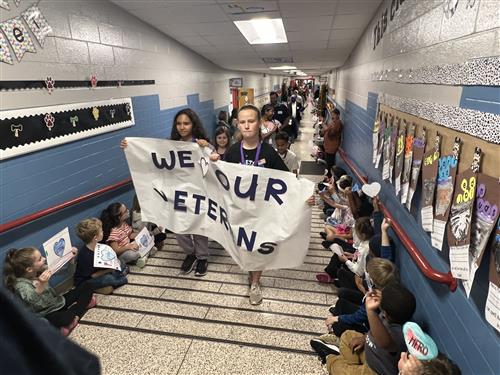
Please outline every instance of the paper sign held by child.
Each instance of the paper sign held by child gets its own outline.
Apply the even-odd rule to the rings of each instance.
[[[139,245],[138,251],[139,251],[141,257],[142,257],[148,254],[153,247],[154,245],[154,239],[152,235],[151,235],[146,227],[144,227],[137,235],[135,238],[135,242]]]
[[[121,271],[121,265],[119,260],[115,252],[110,246],[103,244],[97,243],[94,253],[94,267],[99,268],[107,268],[116,270]]]
[[[68,227],[66,227],[48,240],[42,244],[46,255],[48,268],[53,274],[60,270],[63,266],[71,260],[75,256],[72,252],[72,247],[70,239]]]

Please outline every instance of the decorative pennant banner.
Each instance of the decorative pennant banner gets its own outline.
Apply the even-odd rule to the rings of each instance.
[[[22,13],[22,16],[35,36],[41,47],[43,48],[45,39],[52,31],[52,29],[38,7],[35,4]]]
[[[474,206],[472,221],[471,239],[469,251],[469,264],[470,272],[468,281],[462,280],[467,296],[469,296],[475,276],[475,274],[481,263],[483,255],[491,233],[494,228],[499,216],[500,198],[500,184],[498,178],[494,178],[484,174],[479,173],[477,177],[476,202]]]
[[[13,49],[18,61],[20,61],[26,52],[31,52],[35,53],[36,51],[35,47],[31,38],[28,31],[22,22],[22,17],[17,17],[0,23],[0,27],[5,34],[9,42]]]
[[[454,142],[452,154],[450,155],[444,156],[439,159],[435,206],[433,227],[433,231],[431,236],[432,246],[441,251],[442,249],[444,236],[452,200],[456,174],[457,170],[461,143],[460,138],[457,137]]]
[[[390,154],[391,140],[392,130],[392,126],[394,126],[393,118],[388,118],[384,133],[383,150],[383,158],[382,179],[387,181],[390,177],[389,166],[390,168],[390,160],[389,162]]]
[[[401,181],[401,203],[405,204],[407,199],[409,187],[410,176],[412,163],[413,153],[413,144],[414,138],[415,126],[413,123],[409,126],[405,140],[405,144],[404,163]]]
[[[8,1],[4,0],[0,0],[0,8],[7,9],[5,10],[10,10],[10,7]]]
[[[451,217],[448,226],[447,234],[449,247],[450,268],[453,276],[460,279],[468,280],[470,275],[469,258],[469,252],[472,222],[472,212],[476,194],[477,178],[477,169],[470,168],[459,174],[456,180],[452,205],[451,210]],[[481,150],[476,149],[474,159],[481,155]]]
[[[134,117],[132,109],[132,102],[130,98],[123,98],[85,103],[81,103],[5,111],[0,111],[0,160],[51,147],[100,134],[128,127],[134,125]],[[93,114],[93,107],[99,111],[99,117],[96,121]],[[111,117],[110,111],[114,111]]]
[[[4,62],[9,64],[13,64],[13,60],[8,45],[7,41],[3,35],[4,34],[0,33],[0,62]]]
[[[389,180],[392,181],[394,173],[394,168],[396,151],[396,147],[399,131],[398,131],[400,124],[400,119],[396,117],[393,121],[391,136],[390,140],[389,159]]]
[[[378,145],[380,126],[382,113],[380,111],[380,104],[378,107],[378,112],[374,124],[372,138],[373,147],[372,158],[372,163],[375,164],[377,155]]]
[[[485,307],[485,318],[500,334],[500,219],[499,219],[496,226],[496,231],[491,251],[489,274],[489,290]]]
[[[394,175],[395,193],[397,197],[401,189],[401,176],[403,168],[404,159],[405,141],[406,131],[407,125],[404,119],[400,125],[399,131],[396,142],[396,149],[395,162]]]
[[[375,168],[379,168],[380,161],[382,157],[382,155],[384,151],[384,140],[386,129],[387,118],[387,114],[382,114],[381,116],[380,129],[378,133],[378,145],[375,164]]]
[[[414,194],[416,190],[420,173],[422,162],[424,152],[426,143],[426,131],[425,126],[422,130],[422,138],[414,138],[413,142],[412,155],[413,157],[409,184],[408,195],[407,199],[403,202],[403,200],[400,202],[405,203],[408,210],[410,210]]]
[[[422,181],[422,189],[423,195],[421,211],[421,221],[423,229],[428,232],[432,232],[433,228],[433,206],[436,181],[436,177],[438,169],[438,161],[440,154],[440,146],[441,138],[439,134],[437,134],[435,140],[434,148],[428,152],[423,156],[423,165],[422,172],[423,176]]]
[[[14,0],[14,2],[17,8],[18,6],[19,8],[19,6],[21,2],[21,0]]]

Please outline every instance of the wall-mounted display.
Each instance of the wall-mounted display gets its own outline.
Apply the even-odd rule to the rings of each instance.
[[[395,194],[398,195],[400,191],[401,187],[401,175],[403,170],[404,158],[405,140],[407,128],[406,120],[401,120],[399,130],[397,137],[396,144],[394,174],[394,180],[393,180],[395,188]]]
[[[384,131],[383,146],[383,156],[382,179],[387,181],[390,177],[390,173],[389,171],[390,165],[390,158],[391,136],[393,132],[392,128],[394,125],[394,121],[393,117],[386,117],[386,126]]]
[[[391,181],[393,180],[396,149],[397,140],[399,132],[400,120],[399,118],[394,118],[393,121],[391,131],[389,150],[389,180]]]
[[[491,250],[489,273],[489,289],[485,309],[485,319],[500,333],[500,219],[498,219],[496,227],[496,231]]]
[[[48,90],[49,94],[55,89],[86,88],[120,87],[125,86],[154,85],[156,80],[111,80],[99,81],[95,78],[95,84],[93,87],[92,79],[88,80],[56,80],[55,77],[50,76],[45,78],[44,80],[36,80],[0,81],[0,91],[21,90],[25,90],[44,89]]]
[[[372,136],[372,142],[373,146],[372,151],[372,162],[375,166],[376,163],[379,138],[379,134],[380,130],[382,113],[380,110],[380,106],[378,106],[378,109],[375,122],[374,123],[373,131]]]
[[[94,102],[80,103],[4,111],[0,111],[0,160],[13,157],[104,133],[132,126],[135,123],[131,98],[122,98]]]
[[[243,87],[243,78],[239,77],[241,78],[230,78],[229,81],[229,85],[230,87],[234,87],[238,88]]]
[[[436,134],[435,141],[432,149],[423,155],[422,180],[422,193],[421,216],[421,220],[422,228],[427,232],[433,232],[433,209],[434,197],[438,167],[438,160],[440,156],[441,135]]]
[[[380,129],[378,133],[378,144],[376,157],[375,164],[375,168],[379,168],[380,161],[382,157],[384,150],[384,141],[387,124],[387,114],[383,113],[381,115],[380,125]]]
[[[406,136],[405,141],[404,162],[402,175],[401,180],[401,198],[400,200],[402,204],[405,204],[408,196],[410,177],[412,167],[413,153],[413,146],[415,131],[415,126],[412,122],[408,128]]]

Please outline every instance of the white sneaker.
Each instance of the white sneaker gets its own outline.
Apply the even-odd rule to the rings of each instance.
[[[251,305],[258,305],[262,303],[262,298],[263,300],[262,294],[261,287],[260,289],[260,284],[252,284],[250,288],[249,300]]]
[[[148,256],[154,256],[157,252],[158,250],[156,246],[153,246],[149,253],[148,252]]]

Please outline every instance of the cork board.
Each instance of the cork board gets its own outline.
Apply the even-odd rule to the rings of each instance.
[[[394,109],[380,103],[380,110],[386,113],[397,117],[406,120],[407,123],[414,123],[416,127],[415,130],[415,136],[421,136],[423,127],[427,129],[426,136],[426,151],[433,147],[434,143],[434,138],[437,132],[442,135],[441,146],[441,155],[451,154],[455,137],[460,137],[462,144],[458,167],[458,174],[469,168],[472,162],[475,147],[479,147],[482,151],[482,159],[480,172],[493,177],[500,177],[500,146],[454,130],[441,126],[429,121]]]

